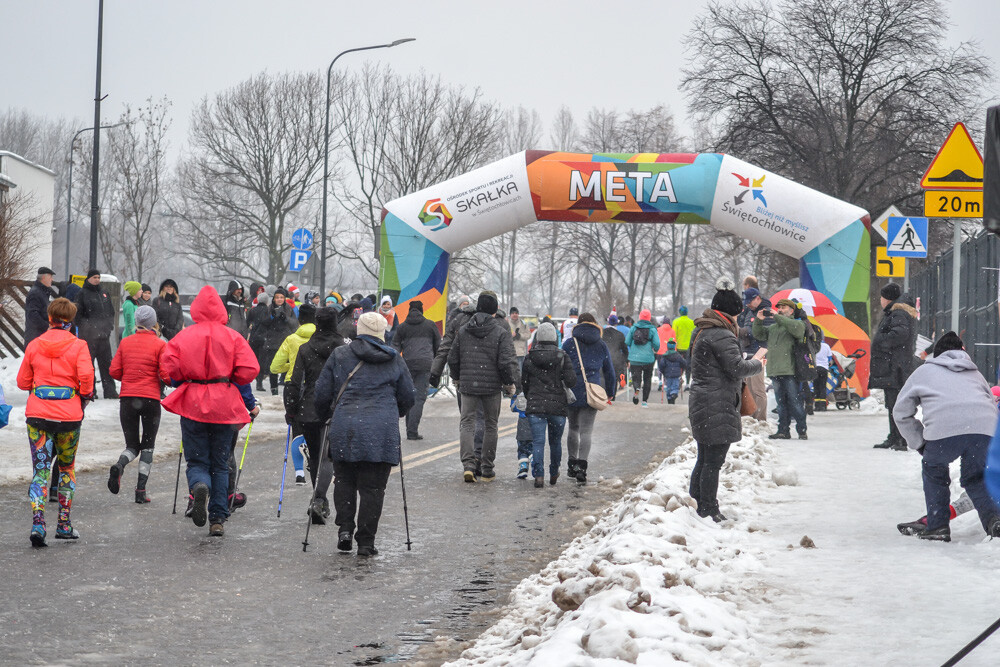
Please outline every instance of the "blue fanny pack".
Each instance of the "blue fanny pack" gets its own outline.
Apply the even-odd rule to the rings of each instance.
[[[36,386],[33,392],[36,397],[45,400],[66,400],[76,396],[76,390],[70,387],[50,386]]]

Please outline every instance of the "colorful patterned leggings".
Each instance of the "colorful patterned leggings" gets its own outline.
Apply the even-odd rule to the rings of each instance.
[[[59,525],[69,524],[69,516],[75,489],[75,458],[79,441],[80,429],[63,433],[48,433],[29,425],[27,427],[33,467],[33,477],[29,489],[29,493],[33,514],[33,525],[45,525],[44,510],[48,494],[48,485],[53,458],[58,456],[59,470],[58,490],[59,512]]]

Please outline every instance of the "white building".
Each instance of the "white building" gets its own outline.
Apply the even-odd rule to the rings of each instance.
[[[55,186],[55,172],[31,162],[11,152],[0,150],[0,198],[24,197],[28,204],[27,214],[30,218],[42,221],[30,233],[29,244],[32,252],[27,263],[29,274],[20,277],[26,280],[34,280],[36,276],[35,271],[42,266],[52,266]],[[62,275],[59,280],[66,279]]]

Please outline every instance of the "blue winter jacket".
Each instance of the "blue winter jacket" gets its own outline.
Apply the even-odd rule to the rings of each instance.
[[[571,337],[563,343],[562,348],[569,357],[577,377],[577,382],[573,389],[577,400],[567,407],[580,407],[588,405],[579,361],[582,356],[587,381],[599,384],[603,386],[609,398],[614,397],[617,385],[615,372],[610,353],[601,336],[602,332],[600,327],[588,322],[579,323],[573,328]],[[579,356],[577,352],[577,343],[579,343]]]
[[[646,320],[640,320],[635,323],[626,336],[626,345],[629,346],[629,355],[628,359],[630,364],[654,364],[656,357],[656,353],[659,349],[661,344],[656,327],[650,322]],[[649,342],[643,345],[634,344],[634,333],[639,328],[649,329]]]
[[[684,375],[684,372],[687,367],[687,363],[683,355],[674,350],[669,352],[661,357],[658,362],[660,370],[666,378],[679,378]]]
[[[372,462],[398,465],[400,458],[399,418],[404,416],[415,403],[414,388],[407,366],[396,350],[374,337],[363,335],[353,340],[349,345],[336,348],[327,360],[316,383],[314,397],[317,416],[324,421],[333,414],[329,429],[330,459],[339,462]],[[335,410],[332,405],[337,394],[359,361],[364,362],[348,383]]]

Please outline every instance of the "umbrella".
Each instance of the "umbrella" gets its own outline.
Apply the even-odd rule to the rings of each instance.
[[[835,315],[839,314],[837,308],[829,298],[821,292],[799,288],[796,289],[782,290],[774,294],[771,298],[772,306],[782,299],[791,299],[800,303],[808,316],[819,315]]]
[[[845,355],[853,354],[856,350],[861,349],[866,353],[856,363],[854,377],[848,380],[848,385],[862,397],[868,397],[868,384],[870,357],[870,340],[867,334],[856,324],[844,316],[833,314],[825,314],[809,317],[810,321],[820,326],[823,331],[827,344],[835,351]]]

